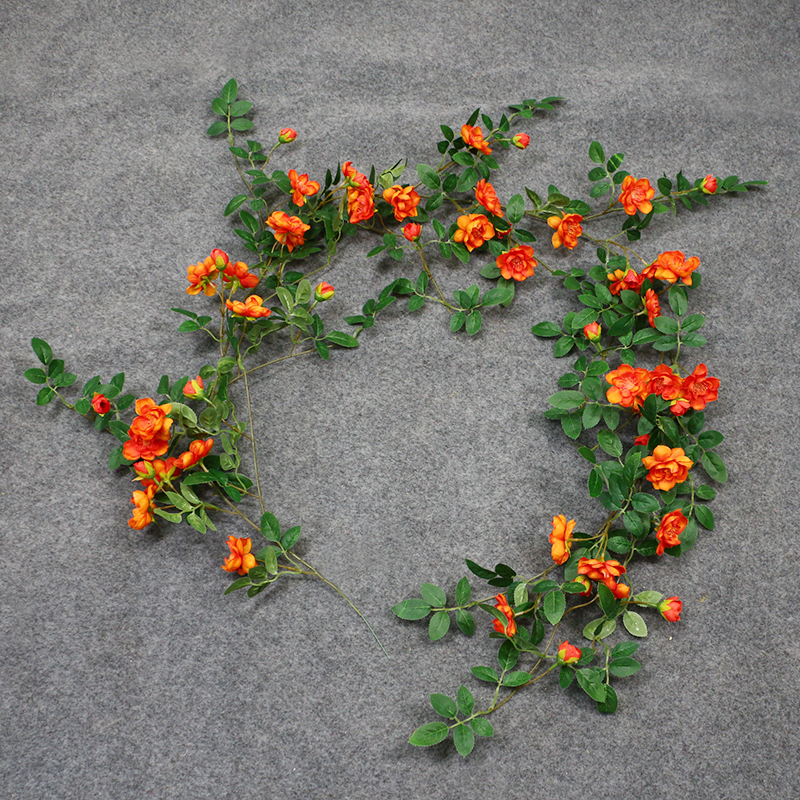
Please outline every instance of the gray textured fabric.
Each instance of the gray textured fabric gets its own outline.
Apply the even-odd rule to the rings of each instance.
[[[385,798],[582,797],[647,799],[795,797],[798,783],[798,574],[792,556],[798,508],[796,482],[798,175],[798,12],[794,2],[392,3],[115,2],[7,0],[0,9],[2,116],[2,448],[0,793],[7,798]],[[499,196],[555,183],[569,195],[587,196],[588,143],[596,137],[637,176],[728,174],[769,179],[771,188],[653,223],[645,252],[680,249],[701,259],[704,284],[696,294],[710,343],[700,356],[723,386],[707,417],[728,437],[721,449],[731,474],[714,505],[717,524],[686,557],[637,567],[638,580],[685,601],[681,623],[654,621],[641,649],[643,671],[619,684],[620,713],[601,717],[582,693],[543,680],[492,717],[497,732],[464,761],[449,744],[422,751],[406,744],[412,729],[433,718],[428,693],[454,693],[462,682],[487,699],[468,667],[492,661],[495,643],[452,633],[432,646],[423,625],[397,621],[388,609],[427,580],[453,587],[468,557],[490,565],[501,559],[526,572],[547,560],[550,516],[563,512],[590,530],[603,511],[585,492],[586,468],[557,426],[540,416],[563,368],[529,327],[571,308],[562,288],[540,270],[505,313],[488,312],[478,337],[454,336],[436,307],[411,315],[392,307],[354,352],[336,352],[330,362],[298,359],[262,373],[254,395],[268,504],[284,523],[303,525],[306,557],[354,598],[377,629],[392,658],[384,658],[357,617],[327,587],[311,582],[279,585],[256,600],[222,594],[230,578],[220,570],[226,534],[246,535],[235,523],[205,537],[186,529],[129,530],[129,483],[107,469],[108,440],[63,408],[37,409],[22,370],[35,365],[28,340],[42,336],[81,378],[124,370],[136,396],[152,394],[160,374],[192,375],[209,359],[199,338],[177,333],[171,306],[203,307],[184,293],[185,269],[217,246],[246,259],[223,209],[238,183],[224,144],[205,137],[211,99],[232,75],[255,106],[256,137],[265,142],[288,124],[301,136],[271,163],[319,177],[339,158],[361,168],[432,160],[440,122],[458,128],[478,104],[495,117],[523,97],[566,96],[557,111],[519,126],[533,139],[527,151],[506,153],[496,185]],[[417,265],[365,258],[371,241],[347,240],[326,278],[337,287],[326,318],[350,314],[396,275],[417,276]],[[592,247],[554,255],[544,234],[535,247],[549,263],[592,265]],[[433,267],[449,291],[472,284],[476,270],[449,263]]]

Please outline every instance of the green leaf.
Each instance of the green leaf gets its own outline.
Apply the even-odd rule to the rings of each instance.
[[[410,598],[395,605],[392,609],[393,613],[401,619],[410,620],[417,620],[425,618],[431,612],[431,607],[421,599],[415,598]]]
[[[301,532],[301,526],[294,526],[286,531],[281,538],[281,544],[287,550],[294,546],[298,540]]]
[[[598,444],[604,451],[613,457],[619,458],[622,454],[622,444],[619,438],[613,431],[605,430],[600,430],[598,433]]]
[[[567,665],[565,665],[560,668],[559,675],[559,684],[562,689],[568,688],[571,684],[575,676],[575,670]]]
[[[217,136],[227,131],[227,125],[225,121],[216,121],[208,128],[206,132],[208,136],[212,137]]]
[[[590,144],[589,151],[589,157],[594,162],[602,165],[605,161],[605,157],[604,150],[598,141],[594,141]]]
[[[251,120],[244,118],[238,118],[231,121],[230,125],[233,130],[240,131],[246,131],[250,130],[255,127],[253,122]]]
[[[719,432],[710,430],[702,433],[698,438],[698,444],[705,449],[712,448],[720,444],[724,440],[724,436]]]
[[[266,512],[261,516],[260,527],[262,534],[267,540],[272,541],[279,542],[281,537],[280,525],[276,517],[271,512]]]
[[[672,335],[678,332],[678,324],[676,320],[662,315],[663,316],[656,317],[654,321],[655,328],[662,333]]]
[[[482,323],[482,317],[480,311],[474,308],[466,318],[466,331],[471,336],[476,334],[480,330]]]
[[[470,571],[478,577],[482,579],[487,580],[495,577],[496,573],[493,571],[482,567],[469,559],[465,559],[466,564]]]
[[[583,393],[575,390],[563,390],[555,393],[548,398],[548,403],[553,407],[566,410],[575,409],[582,405],[586,399]]]
[[[694,509],[695,515],[699,523],[709,530],[714,530],[714,516],[712,512],[707,506],[697,505]]]
[[[236,196],[232,198],[226,207],[224,212],[224,216],[228,216],[238,209],[242,205],[246,202],[248,195],[242,194]]]
[[[354,337],[345,333],[337,331],[332,331],[326,334],[325,338],[333,344],[349,348],[354,348],[359,346],[358,340]]]
[[[439,188],[440,184],[440,178],[438,173],[427,164],[417,164],[417,173],[422,183],[427,187],[434,190]]]
[[[623,615],[623,623],[627,631],[632,635],[641,638],[647,637],[647,627],[645,621],[637,612],[626,610]]]
[[[41,406],[50,403],[55,396],[55,391],[48,386],[41,389],[37,395],[36,404]]]
[[[566,606],[565,595],[560,590],[555,590],[548,593],[545,597],[543,606],[544,614],[547,619],[552,625],[556,625],[562,617],[565,611]]]
[[[503,686],[514,687],[520,686],[527,682],[531,679],[531,675],[529,672],[521,671],[516,671],[506,674],[503,681]]]
[[[506,210],[508,219],[512,225],[517,223],[523,218],[525,205],[523,197],[519,194],[516,194],[509,199]]]
[[[471,752],[474,746],[475,742],[474,734],[471,728],[462,723],[456,726],[453,730],[454,743],[459,754],[463,757],[467,757]]]
[[[517,663],[519,656],[519,651],[516,649],[511,641],[505,640],[498,651],[498,660],[501,668],[505,671],[511,670]]]
[[[231,116],[235,117],[242,116],[247,113],[252,109],[253,105],[251,102],[245,101],[237,101],[231,104],[230,112]]]
[[[435,711],[442,716],[451,719],[457,718],[458,711],[455,701],[446,695],[437,693],[432,693],[430,697],[431,704]]]
[[[600,605],[606,617],[610,619],[615,617],[619,604],[610,589],[601,583],[598,583],[597,589]]]
[[[223,103],[227,106],[233,104],[236,99],[238,92],[238,85],[235,79],[231,79],[224,85],[220,96]]]
[[[632,505],[636,511],[647,513],[657,512],[660,507],[658,500],[652,495],[642,492],[634,494],[632,498]]]
[[[475,623],[473,615],[468,611],[460,608],[456,610],[456,623],[460,630],[467,636],[472,636],[475,628]]]
[[[570,438],[574,440],[580,435],[582,428],[582,415],[576,412],[573,412],[561,418],[561,423],[564,433]]]
[[[618,705],[618,699],[615,690],[610,685],[606,684],[606,696],[604,701],[597,703],[597,708],[600,713],[611,714],[616,712]]]
[[[490,306],[504,303],[512,299],[514,295],[513,292],[504,286],[497,286],[487,291],[481,299],[481,306]]]
[[[459,689],[457,695],[457,701],[460,711],[466,716],[471,715],[474,709],[475,703],[473,695],[467,687],[462,685]]]
[[[39,338],[33,337],[30,343],[35,354],[42,364],[47,365],[52,361],[53,356],[51,348],[47,342]]]
[[[476,717],[469,722],[475,734],[485,737],[489,737],[493,736],[493,727],[488,721],[482,717]]]
[[[423,747],[438,744],[447,738],[449,730],[448,726],[442,722],[429,723],[418,728],[413,732],[409,740],[410,744]]]
[[[583,628],[582,635],[589,640],[603,639],[610,635],[616,629],[616,620],[612,619],[605,619],[604,617],[593,620]]]
[[[43,369],[37,368],[32,368],[25,371],[23,375],[27,380],[35,384],[45,384],[47,381],[47,377]]]
[[[602,683],[602,679],[594,670],[587,668],[577,670],[576,676],[579,684],[584,691],[593,699],[599,702],[605,701],[606,697],[606,686]]]
[[[727,469],[722,459],[715,452],[705,452],[702,456],[702,464],[709,477],[720,483],[725,483],[727,480]]]
[[[421,593],[422,597],[429,605],[438,607],[446,605],[446,593],[439,587],[429,583],[423,583],[421,586]]]
[[[462,576],[457,585],[455,594],[456,604],[463,605],[469,602],[471,597],[471,587],[467,578]]]
[[[172,513],[166,512],[159,508],[155,508],[154,511],[157,515],[173,523],[180,523],[182,520],[182,515],[179,513]],[[251,582],[247,579],[248,584]],[[121,447],[120,450],[121,453]]]
[[[612,659],[609,664],[609,670],[615,677],[626,677],[634,674],[641,669],[641,664],[635,659],[626,656]]]
[[[446,611],[441,610],[433,614],[429,622],[429,633],[430,641],[436,641],[442,638],[448,632],[450,625],[450,617]]]
[[[534,335],[544,338],[550,338],[562,336],[562,332],[561,327],[552,322],[544,321],[533,326],[531,330]]]
[[[453,313],[450,319],[450,324],[451,332],[456,332],[461,329],[464,325],[466,321],[466,314],[463,310]]]
[[[676,316],[681,317],[685,315],[688,308],[687,294],[685,288],[679,285],[674,285],[669,292],[669,304]]]
[[[479,680],[486,682],[498,684],[500,680],[498,673],[493,668],[486,666],[471,667],[472,674]]]

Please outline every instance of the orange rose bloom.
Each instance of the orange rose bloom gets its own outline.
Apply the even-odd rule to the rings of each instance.
[[[644,276],[637,273],[632,269],[624,270],[618,269],[611,273],[607,273],[607,278],[611,283],[609,290],[612,295],[618,295],[623,290],[630,290],[639,293],[643,282]]]
[[[683,383],[682,379],[677,375],[666,365],[663,364],[650,371],[646,388],[646,393],[659,395],[666,400],[673,400],[679,397],[682,389]]]
[[[692,409],[699,411],[703,410],[708,402],[716,400],[718,396],[718,390],[720,383],[719,379],[707,376],[707,368],[705,364],[698,364],[692,374],[683,379],[683,396],[689,403]]]
[[[680,620],[680,614],[682,610],[682,603],[677,596],[673,596],[664,600],[659,604],[658,609],[662,615],[667,621],[674,622]]]
[[[237,280],[239,285],[244,288],[255,288],[259,281],[259,277],[249,272],[247,263],[239,261],[234,264],[230,264],[223,270],[223,280],[226,282]]]
[[[583,218],[580,214],[568,214],[562,218],[554,215],[548,218],[547,222],[550,227],[555,230],[552,236],[552,244],[555,249],[559,248],[562,244],[568,249],[573,249],[577,244],[577,239],[582,233],[582,228],[580,224]]]
[[[473,127],[465,124],[461,129],[461,134],[462,138],[467,145],[474,148],[487,155],[493,151],[484,140],[481,128],[478,126]]]
[[[656,552],[659,556],[663,555],[665,549],[680,545],[679,537],[689,523],[683,514],[682,510],[678,509],[667,514],[663,517],[656,533],[658,544]]]
[[[256,559],[251,553],[252,543],[250,538],[237,538],[231,534],[226,542],[231,552],[225,560],[221,568],[228,572],[238,572],[239,575],[244,576],[251,569],[256,566]]]
[[[568,643],[568,641],[564,641],[559,646],[557,654],[557,659],[559,663],[566,664],[571,664],[576,662],[581,658],[582,654],[580,649]]]
[[[651,327],[655,327],[655,319],[661,315],[661,309],[658,296],[653,289],[647,289],[644,302],[648,317],[648,321]]]
[[[296,170],[290,168],[288,175],[293,192],[292,201],[297,207],[302,207],[305,202],[305,196],[313,196],[319,191],[320,185],[317,181],[308,181],[308,174],[298,175]]]
[[[207,258],[205,261],[188,267],[188,280],[191,285],[187,287],[186,292],[191,295],[196,295],[202,292],[207,296],[213,296],[216,291],[216,287],[213,283],[219,274],[219,270],[215,266],[206,264],[210,259]]]
[[[417,217],[417,206],[420,201],[420,197],[413,186],[409,186],[403,187],[399,185],[394,185],[383,192],[383,199],[393,207],[395,219],[399,222],[408,217]]]
[[[521,245],[497,257],[496,264],[500,270],[503,277],[508,280],[512,278],[517,281],[523,281],[534,274],[534,269],[538,264],[537,260],[533,257],[534,249],[527,245]]]
[[[565,515],[554,516],[552,522],[552,531],[549,537],[549,541],[552,545],[551,550],[551,556],[556,564],[560,565],[565,563],[569,558],[573,531],[576,523],[574,519],[567,522]]]
[[[626,568],[618,561],[613,559],[604,561],[598,559],[580,558],[578,565],[578,576],[584,575],[591,580],[596,581],[603,582],[606,587],[617,595],[626,596],[629,592],[629,587],[625,587],[618,585],[614,579],[626,572]]]
[[[647,370],[633,367],[627,364],[621,364],[619,368],[606,374],[605,378],[611,386],[606,393],[608,402],[619,404],[626,408],[633,408],[637,411],[647,396],[646,386],[649,375]]]
[[[257,295],[252,295],[243,302],[226,300],[226,307],[236,315],[251,318],[260,318],[269,316],[272,313],[270,309],[262,307],[263,299]]]
[[[111,407],[110,401],[102,394],[95,392],[92,399],[91,404],[96,413],[100,415],[104,415],[110,411]]]
[[[418,223],[407,223],[403,229],[403,234],[406,239],[411,242],[417,241],[421,235],[421,225]]]
[[[135,408],[138,415],[132,422],[128,432],[130,439],[123,445],[123,457],[128,460],[142,459],[151,461],[158,456],[162,455],[167,451],[171,434],[169,429],[174,421],[166,416],[173,410],[171,404],[158,405],[150,398],[144,398],[136,402]]]
[[[493,226],[485,215],[478,214],[461,215],[457,221],[458,229],[453,236],[454,242],[463,242],[470,252],[475,249],[483,245],[484,241],[495,237],[495,231]]]
[[[365,175],[359,172],[352,166],[352,162],[346,162],[342,168],[344,174],[350,183],[347,187],[347,193],[349,221],[353,224],[370,219],[374,214],[374,189]]]
[[[502,216],[502,207],[492,184],[487,182],[485,179],[481,179],[478,183],[475,190],[476,198],[477,202],[485,208],[489,212],[497,216]]]
[[[679,251],[669,251],[659,255],[655,262],[646,270],[652,273],[652,277],[674,284],[679,278],[685,284],[691,286],[692,282],[691,273],[698,268],[700,263],[698,257],[692,257],[687,261],[683,252]]]
[[[500,593],[495,596],[496,603],[495,607],[505,615],[507,619],[507,624],[504,629],[503,623],[496,618],[493,623],[495,630],[500,633],[504,633],[508,636],[512,636],[517,632],[517,627],[514,618],[514,614],[504,594]]]
[[[694,462],[685,455],[685,451],[681,448],[670,448],[664,445],[659,445],[654,450],[653,454],[642,459],[643,464],[650,471],[646,477],[652,484],[654,488],[663,491],[669,491],[678,483],[684,482],[688,476],[688,470],[692,467]]]
[[[267,220],[267,224],[275,230],[274,237],[280,244],[285,244],[291,253],[296,246],[305,244],[304,233],[310,229],[310,225],[305,224],[299,217],[290,216],[282,211],[276,211],[271,214]]]
[[[131,501],[135,506],[128,524],[133,530],[140,530],[153,522],[153,516],[151,512],[155,507],[152,502],[152,498],[155,492],[155,486],[153,485],[147,488],[146,492],[137,490],[133,492]]]
[[[645,214],[652,212],[653,206],[650,201],[655,195],[655,190],[650,184],[648,179],[636,179],[629,175],[622,182],[619,200],[622,204],[627,215],[634,215],[638,210]]]
[[[181,469],[187,469],[194,465],[209,453],[213,445],[213,437],[206,440],[198,439],[190,443],[189,450],[180,455],[175,461],[176,465]]]

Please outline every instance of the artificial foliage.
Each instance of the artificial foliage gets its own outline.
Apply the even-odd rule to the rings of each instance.
[[[379,637],[350,598],[296,550],[301,528],[280,522],[266,506],[259,474],[251,388],[273,364],[304,355],[328,360],[334,352],[360,347],[387,306],[405,302],[411,314],[429,303],[441,307],[449,331],[474,337],[489,320],[488,309],[501,313],[530,280],[552,275],[574,298],[574,308],[559,321],[532,320],[531,336],[553,340],[554,357],[566,366],[544,416],[562,428],[567,442],[586,463],[588,497],[606,510],[599,530],[582,532],[583,501],[567,514],[563,508],[542,526],[551,546],[551,561],[529,570],[499,562],[490,568],[466,558],[466,569],[486,587],[477,592],[466,575],[454,581],[453,592],[423,581],[417,595],[400,601],[392,609],[399,620],[426,621],[431,642],[442,640],[453,625],[464,636],[485,635],[498,641],[496,665],[476,664],[453,696],[434,692],[429,698],[437,719],[420,725],[409,738],[412,745],[433,746],[452,736],[457,751],[467,757],[479,737],[494,735],[489,717],[522,690],[550,675],[565,690],[576,685],[603,714],[617,711],[617,683],[640,670],[636,652],[650,625],[679,621],[683,603],[666,589],[639,585],[635,567],[643,559],[675,558],[689,552],[701,530],[715,528],[710,504],[727,473],[718,449],[724,435],[705,424],[721,386],[702,359],[704,315],[690,306],[701,279],[700,256],[676,249],[653,254],[642,247],[649,228],[766,182],[666,173],[654,180],[625,172],[623,153],[606,154],[600,142],[589,143],[587,197],[568,197],[553,184],[499,198],[491,181],[495,173],[529,147],[530,135],[514,130],[521,121],[552,110],[563,98],[528,99],[509,107],[496,122],[478,109],[454,129],[443,123],[432,162],[361,171],[348,160],[312,178],[293,163],[291,145],[298,133],[283,127],[269,145],[253,139],[252,103],[238,98],[238,84],[231,79],[210,105],[218,118],[206,133],[225,140],[244,187],[224,207],[249,261],[235,260],[219,248],[187,269],[187,308],[171,309],[182,318],[177,331],[203,337],[211,355],[195,376],[161,377],[150,397],[125,392],[125,374],[92,377],[75,390],[77,378],[40,338],[31,341],[41,366],[28,369],[24,377],[41,386],[35,403],[45,405],[56,399],[117,440],[108,466],[135,479],[130,528],[187,523],[197,531],[222,536],[228,515],[243,521],[253,529],[251,536],[220,539],[222,568],[233,576],[225,594],[241,590],[255,598],[277,581],[301,577],[320,580],[337,592]],[[418,262],[418,279],[396,278],[342,321],[331,319],[324,304],[337,290],[318,274],[330,267],[348,236],[379,237],[367,258]],[[436,281],[436,269],[447,262],[461,262],[469,284],[447,296]],[[580,621],[581,641],[564,640],[558,630],[566,617]],[[286,348],[282,356],[265,362],[258,354],[267,339]],[[568,253],[566,270],[547,263],[558,250]],[[276,155],[287,170],[269,166]]]

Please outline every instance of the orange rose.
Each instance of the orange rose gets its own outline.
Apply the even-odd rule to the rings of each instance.
[[[409,186],[403,187],[399,185],[394,185],[383,192],[383,199],[393,207],[395,219],[399,222],[408,217],[417,217],[417,206],[420,201],[420,197],[413,186]]]
[[[305,224],[299,217],[290,216],[282,211],[276,211],[271,214],[267,220],[267,224],[275,230],[274,237],[280,244],[285,244],[290,253],[296,246],[305,244],[304,233],[310,229],[310,225]]]
[[[495,619],[493,624],[496,631],[500,633],[504,633],[508,636],[513,636],[518,629],[514,620],[514,614],[504,594],[500,593],[495,596],[496,603],[495,607],[504,614],[507,620],[506,627],[500,620]]]
[[[182,470],[178,467],[176,458],[171,457],[164,461],[157,459],[151,462],[143,461],[137,462],[133,466],[137,476],[134,480],[141,480],[143,488],[156,487],[164,481],[169,481],[180,476]]]
[[[213,437],[206,440],[199,439],[192,441],[188,450],[181,454],[175,461],[176,465],[181,469],[187,469],[197,463],[208,454],[213,446]]]
[[[667,400],[674,400],[680,396],[683,384],[682,379],[677,375],[666,365],[661,364],[651,371],[650,370],[646,390],[647,394],[656,394]]]
[[[111,407],[110,401],[104,395],[94,392],[91,404],[96,413],[100,415],[104,415],[110,411]]]
[[[512,137],[512,144],[516,147],[520,149],[526,149],[530,141],[530,136],[525,133],[518,133]]]
[[[691,273],[698,268],[700,263],[698,257],[692,257],[687,261],[683,252],[679,251],[669,251],[659,255],[657,259],[646,271],[652,272],[652,277],[674,284],[679,278],[685,284],[691,286],[692,282]]]
[[[352,162],[347,162],[341,167],[346,178],[349,221],[353,224],[370,219],[374,214],[374,189],[365,175],[359,172],[352,166]]]
[[[228,572],[238,572],[239,575],[244,576],[251,569],[256,566],[256,559],[251,553],[252,543],[250,538],[237,538],[231,534],[226,542],[230,550],[230,554],[225,560],[221,568]]]
[[[655,319],[661,315],[661,309],[658,296],[653,289],[648,289],[646,292],[644,303],[648,316],[648,321],[651,327],[655,327]]]
[[[621,364],[619,368],[606,374],[605,378],[611,386],[606,393],[608,402],[615,403],[627,408],[638,410],[646,398],[647,394],[647,382],[649,375],[648,370],[633,367],[627,364]]]
[[[482,130],[478,125],[474,127],[464,124],[461,129],[461,136],[466,145],[474,148],[487,155],[491,153],[492,149],[484,142]]]
[[[223,278],[224,282],[237,281],[242,288],[255,288],[259,281],[258,276],[249,272],[247,263],[239,261],[234,264],[229,263],[223,272]]]
[[[297,131],[287,127],[282,129],[279,133],[279,142],[282,144],[293,142],[297,136]]]
[[[302,207],[305,202],[305,196],[313,196],[319,191],[320,185],[317,181],[308,181],[308,174],[298,175],[296,170],[290,168],[288,175],[293,192],[292,201],[297,207]]]
[[[183,390],[183,394],[190,399],[196,399],[204,394],[204,384],[202,379],[199,375],[196,379],[192,379],[188,381]]]
[[[485,208],[489,212],[497,216],[502,216],[502,207],[492,184],[487,182],[485,179],[481,179],[478,183],[475,190],[476,198],[477,202]]]
[[[623,290],[630,290],[639,293],[643,282],[644,277],[636,272],[632,269],[624,270],[618,269],[611,273],[607,273],[607,279],[611,282],[609,289],[612,295],[618,295]]]
[[[219,270],[212,264],[206,263],[212,260],[209,257],[202,262],[188,267],[188,272],[187,277],[190,285],[185,292],[191,295],[196,295],[202,292],[207,296],[213,296],[216,291],[216,287],[213,283],[219,275]]]
[[[548,218],[547,222],[550,227],[555,230],[552,236],[552,244],[555,249],[559,248],[562,244],[568,249],[573,249],[577,244],[578,237],[582,234],[582,228],[580,224],[583,218],[580,214],[567,214],[562,218],[554,215]]]
[[[636,179],[629,175],[622,182],[619,200],[622,204],[626,214],[631,215],[636,214],[637,210],[645,214],[652,212],[653,206],[650,201],[655,195],[655,190],[650,184],[648,179]]]
[[[714,194],[717,189],[717,180],[712,174],[708,174],[703,180],[701,184],[701,192],[708,194]]]
[[[585,338],[592,342],[597,342],[601,337],[602,331],[602,327],[597,321],[584,326],[583,331]]]
[[[682,603],[677,596],[673,596],[662,601],[658,606],[658,610],[667,621],[675,622],[680,620],[680,614],[682,610]]]
[[[665,515],[661,520],[656,535],[658,542],[656,553],[660,556],[664,553],[665,549],[680,545],[680,541],[679,537],[686,527],[688,522],[680,508]]]
[[[406,239],[411,242],[417,241],[421,235],[421,225],[418,223],[407,223],[403,229],[403,234]]]
[[[251,295],[246,299],[244,303],[237,301],[226,300],[226,306],[235,315],[252,318],[261,318],[269,316],[272,313],[270,309],[262,307],[263,299],[257,295]]]
[[[495,234],[494,228],[485,215],[477,214],[461,215],[457,221],[458,229],[453,236],[454,242],[462,242],[470,252],[475,249],[483,245],[484,241],[493,238]]]
[[[508,280],[512,278],[517,281],[523,281],[534,274],[534,269],[538,264],[537,260],[533,257],[534,249],[527,245],[521,245],[497,257],[496,264],[500,270],[503,277]]]
[[[564,664],[572,664],[576,662],[581,658],[582,654],[580,649],[568,643],[568,641],[563,641],[558,648],[557,658],[558,662]]]
[[[149,486],[146,491],[134,491],[131,501],[135,506],[128,524],[133,530],[140,530],[152,523],[153,519],[152,511],[155,507],[152,502],[152,498],[155,492],[155,486]]]
[[[688,476],[688,470],[692,467],[694,462],[685,455],[685,451],[681,448],[670,448],[664,445],[659,445],[654,450],[653,454],[642,459],[643,464],[650,471],[646,477],[652,484],[654,488],[663,491],[669,491],[678,483],[684,482]]]
[[[551,550],[551,556],[556,564],[560,565],[565,563],[569,558],[573,531],[576,523],[574,519],[567,522],[565,515],[554,516],[552,522],[552,531],[549,537],[549,541],[552,545]]]
[[[705,364],[698,364],[692,374],[683,379],[683,397],[690,404],[691,408],[697,411],[703,410],[708,402],[716,400],[718,396],[718,390],[720,383],[719,379],[707,376],[707,368]]]
[[[629,587],[617,584],[615,579],[626,572],[626,568],[618,561],[613,559],[602,561],[598,559],[580,558],[578,564],[578,576],[584,575],[591,580],[601,582],[619,598],[628,595]]]
[[[166,416],[173,410],[171,404],[158,405],[150,398],[144,398],[136,402],[135,408],[138,416],[134,418],[128,431],[130,438],[123,446],[123,457],[128,460],[144,459],[150,461],[163,454],[167,451],[171,434],[169,429],[174,421]]]

